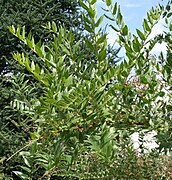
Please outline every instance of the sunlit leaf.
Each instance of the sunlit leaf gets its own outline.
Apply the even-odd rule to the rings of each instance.
[[[122,30],[122,35],[126,36],[128,33],[128,28],[126,24]]]
[[[104,16],[103,14],[97,21],[95,25],[95,27],[99,27],[102,22],[103,22]]]
[[[139,36],[141,40],[145,40],[146,38],[144,34],[138,29],[136,29],[136,31]]]
[[[106,5],[108,6],[112,5],[112,0],[106,0]]]

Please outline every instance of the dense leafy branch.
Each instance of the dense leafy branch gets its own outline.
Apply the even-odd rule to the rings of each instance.
[[[119,179],[134,178],[159,178],[162,174],[154,173],[154,169],[145,168],[144,162],[150,162],[147,158],[152,156],[146,155],[138,158],[133,150],[130,140],[130,136],[135,130],[140,131],[149,131],[153,129],[159,133],[159,139],[163,138],[162,134],[164,133],[169,136],[171,125],[171,96],[163,91],[164,83],[157,78],[157,73],[160,73],[160,68],[165,68],[165,72],[170,76],[172,71],[168,71],[170,62],[160,66],[154,56],[150,56],[150,52],[159,39],[147,40],[154,26],[169,7],[160,6],[151,9],[147,14],[147,18],[143,19],[143,30],[136,29],[137,34],[132,35],[129,30],[123,19],[120,7],[117,3],[113,4],[111,0],[105,0],[106,6],[113,16],[104,15],[97,18],[96,0],[89,0],[85,2],[80,0],[79,2],[84,11],[82,15],[84,23],[83,27],[86,32],[86,38],[78,40],[72,29],[65,28],[65,26],[58,27],[56,22],[52,21],[43,26],[51,33],[52,38],[50,42],[37,41],[34,36],[25,32],[25,27],[17,26],[13,25],[8,27],[11,33],[30,49],[29,51],[13,53],[13,58],[20,64],[25,67],[44,88],[44,92],[35,97],[28,100],[30,106],[27,106],[26,100],[22,102],[18,99],[11,103],[15,108],[29,118],[33,129],[29,131],[29,137],[33,143],[29,143],[28,149],[24,151],[17,151],[24,161],[25,165],[20,165],[12,172],[23,179],[30,179],[41,176],[41,178],[61,178],[63,177],[85,179],[111,179],[115,178]],[[125,60],[119,64],[112,64],[108,52],[107,33],[101,31],[101,26],[104,16],[116,24],[111,26],[119,36],[118,42],[120,46],[125,48],[126,54]],[[81,45],[83,40],[85,40],[84,46],[89,52],[89,57],[85,58],[86,54]],[[134,68],[136,75],[135,77],[131,77],[130,71]],[[163,98],[166,96],[170,97],[168,101],[160,100],[156,98]],[[165,171],[163,176],[167,177],[169,174]],[[35,61],[35,57],[40,61]],[[28,55],[31,50],[32,54]]]

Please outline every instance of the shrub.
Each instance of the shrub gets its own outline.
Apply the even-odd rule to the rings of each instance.
[[[17,101],[13,102],[13,106],[15,106],[31,119],[33,130],[29,132],[30,138],[27,145],[17,152],[23,159],[26,166],[17,166],[13,173],[24,179],[45,179],[65,177],[80,179],[129,179],[166,178],[170,176],[171,171],[167,168],[161,173],[159,171],[164,161],[155,152],[148,156],[144,155],[138,158],[135,154],[131,145],[129,136],[135,131],[143,130],[148,131],[153,129],[159,132],[168,133],[170,128],[171,115],[169,110],[164,102],[156,102],[156,98],[164,96],[156,75],[162,67],[162,73],[165,79],[167,74],[170,75],[167,65],[161,67],[156,60],[148,57],[152,48],[160,40],[157,38],[146,41],[154,26],[160,19],[165,9],[160,5],[150,10],[143,24],[144,30],[137,30],[137,35],[132,35],[124,21],[119,7],[117,3],[113,4],[110,0],[105,1],[107,7],[113,16],[111,17],[105,15],[109,19],[115,21],[117,27],[110,25],[118,35],[118,44],[126,49],[126,58],[119,64],[115,63],[112,65],[109,56],[107,56],[108,45],[107,44],[107,32],[102,33],[100,26],[105,16],[97,17],[96,6],[96,0],[91,0],[86,3],[79,1],[84,10],[83,15],[84,25],[87,35],[85,43],[86,49],[94,55],[89,57],[85,60],[85,51],[81,49],[80,45],[82,40],[77,41],[71,29],[69,31],[63,26],[58,28],[55,22],[48,23],[46,27],[53,35],[53,41],[48,45],[44,42],[35,43],[33,35],[26,36],[24,27],[9,27],[10,32],[27,45],[40,60],[40,64],[26,54],[17,52],[13,54],[13,58],[26,68],[44,87],[44,93],[37,97],[24,102]],[[130,79],[131,70],[135,72],[138,79],[138,83],[142,84],[144,88],[138,88],[139,84],[135,85]],[[167,162],[166,167],[171,167]],[[147,43],[150,45],[145,49]],[[7,161],[11,160],[10,156]]]

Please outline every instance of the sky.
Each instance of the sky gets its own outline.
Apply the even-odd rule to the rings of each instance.
[[[141,29],[142,29],[142,24],[143,20],[146,16],[147,12],[153,7],[154,7],[160,3],[161,4],[165,4],[168,0],[125,0],[113,0],[114,4],[116,2],[120,5],[122,14],[125,22],[129,28],[132,33],[135,33],[136,28]],[[162,20],[154,27],[152,34],[150,35],[150,39],[151,38],[158,34],[163,32],[165,30],[164,23]],[[156,53],[162,51],[165,53],[166,49],[165,43],[161,43],[163,44],[157,44],[152,51]],[[108,38],[108,42],[112,44],[113,44],[114,41],[116,36],[114,31],[109,29],[108,30],[108,34],[109,32]],[[98,11],[98,15],[100,15],[105,12],[101,11],[101,7],[104,7],[104,2],[103,4],[102,0],[98,0],[98,5],[97,3]],[[104,24],[105,25],[108,21],[105,21]]]

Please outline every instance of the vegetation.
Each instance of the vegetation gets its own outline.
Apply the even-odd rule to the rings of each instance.
[[[9,33],[7,26],[15,25],[26,26],[26,32],[29,33],[30,31],[34,34],[36,42],[40,40],[45,41],[49,41],[51,38],[49,33],[42,28],[43,25],[49,21],[54,21],[60,25],[65,24],[66,28],[68,29],[71,27],[79,29],[81,25],[79,20],[78,3],[77,1],[69,0],[71,1],[65,0],[41,0],[43,1],[35,0],[17,0],[15,1],[11,0],[7,1],[3,0],[0,3],[0,9],[1,7],[0,13],[1,21],[0,19],[1,31],[2,29],[0,36],[1,40],[0,44],[1,50],[0,54],[1,60],[0,73],[7,73],[12,71],[16,71],[16,67],[11,58],[11,53],[17,50],[20,51],[25,50],[25,46],[16,38]]]
[[[51,34],[45,29],[41,27],[49,21],[53,21],[59,24],[65,24],[67,29],[72,28],[74,32],[76,28],[81,30],[82,26],[80,22],[80,14],[78,10],[79,5],[77,1],[73,0],[68,1],[54,0],[44,0],[40,1],[36,0],[18,0],[14,1],[12,0],[6,1],[2,0],[0,3],[0,26],[1,30],[0,37],[1,41],[0,42],[0,94],[1,92],[0,101],[0,148],[0,160],[8,157],[26,144],[28,140],[30,128],[32,129],[30,121],[26,116],[26,115],[9,104],[17,99],[21,101],[26,101],[24,100],[39,96],[44,91],[42,85],[31,76],[26,69],[26,68],[16,63],[12,56],[12,53],[17,51],[21,52],[25,52],[37,61],[39,60],[21,41],[10,33],[7,26],[15,25],[26,26],[26,33],[32,32],[34,35],[35,41],[39,41],[40,38],[43,41],[51,41]],[[4,165],[1,162],[0,167],[0,172],[10,175],[14,167],[20,164],[21,159],[15,156],[11,161]],[[78,39],[81,33],[77,31]],[[27,118],[27,122],[23,121]]]
[[[17,92],[11,105],[16,111],[15,116],[19,112],[21,119],[13,122],[17,128],[23,127],[25,131],[21,135],[21,147],[12,154],[7,154],[1,158],[3,178],[40,179],[172,179],[172,163],[170,157],[165,154],[171,150],[171,111],[172,107],[170,90],[171,86],[171,60],[172,55],[171,38],[172,25],[169,19],[172,13],[170,13],[171,1],[165,6],[160,5],[151,9],[143,21],[143,30],[136,29],[137,34],[132,34],[123,19],[118,3],[113,4],[111,0],[104,1],[106,7],[105,14],[97,18],[96,0],[90,0],[84,3],[80,0],[80,4],[83,9],[82,19],[86,37],[78,39],[72,28],[68,29],[65,25],[58,25],[55,21],[49,22],[43,27],[45,32],[52,37],[51,41],[37,40],[34,35],[28,32],[26,27],[12,25],[8,27],[11,34],[18,38],[22,45],[27,47],[31,50],[20,51],[13,53],[13,58],[30,73],[34,81],[30,81],[21,73],[16,75],[12,84]],[[155,129],[158,133],[157,137],[161,147],[157,151],[138,156],[133,149],[129,136],[135,131],[148,132]],[[125,49],[124,59],[119,63],[117,58],[112,57],[114,53],[108,54],[107,32],[102,31],[101,24],[104,18],[111,20],[110,26],[118,36],[117,43]],[[163,35],[159,35],[155,38],[148,40],[153,28],[163,17],[169,30]],[[163,57],[161,52],[159,57],[149,55],[155,44],[163,41],[167,42],[167,56]],[[169,97],[168,101],[164,102],[164,97]],[[136,74],[132,77],[131,72]],[[25,133],[27,137],[23,138]]]

